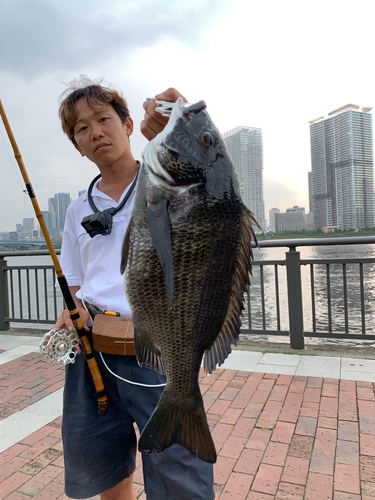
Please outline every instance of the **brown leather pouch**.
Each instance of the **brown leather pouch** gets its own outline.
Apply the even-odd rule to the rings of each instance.
[[[135,355],[133,322],[132,318],[111,316],[103,314],[96,314],[93,320],[92,335],[94,349],[99,352],[118,355]]]

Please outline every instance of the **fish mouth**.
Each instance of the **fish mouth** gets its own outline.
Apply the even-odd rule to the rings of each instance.
[[[167,187],[177,187],[186,186],[177,183],[173,178],[162,166],[158,158],[158,149],[163,144],[165,139],[173,130],[178,119],[182,119],[189,121],[197,114],[206,108],[206,103],[202,100],[194,104],[186,106],[182,98],[180,97],[173,106],[171,114],[167,124],[163,130],[151,141],[146,146],[143,152],[143,159],[150,176],[151,181],[155,184],[161,184]],[[194,186],[191,183],[189,187]]]
[[[184,118],[190,121],[192,117],[204,110],[207,106],[204,100],[201,100],[196,103],[184,108],[182,113]]]

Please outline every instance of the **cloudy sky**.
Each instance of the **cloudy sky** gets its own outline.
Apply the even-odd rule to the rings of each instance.
[[[331,0],[308,2],[293,0],[139,0],[135,2],[127,0],[0,0],[0,95],[42,210],[47,210],[47,200],[57,192],[69,192],[74,200],[80,189],[85,189],[97,172],[96,167],[78,154],[61,131],[57,113],[59,94],[64,91],[64,83],[84,73],[92,78],[103,77],[107,83],[122,91],[127,99],[136,127],[132,140],[133,154],[139,159],[146,142],[139,131],[144,99],[172,86],[181,91],[191,103],[204,98],[214,122],[223,133],[239,125],[262,128],[264,144],[264,193],[266,217],[270,208],[276,206],[282,210],[296,204],[308,207],[307,173],[310,169],[309,121],[348,103],[375,107],[374,33],[373,26],[374,5],[372,0]],[[0,230],[15,230],[15,224],[34,215],[4,129],[0,122],[0,215]]]

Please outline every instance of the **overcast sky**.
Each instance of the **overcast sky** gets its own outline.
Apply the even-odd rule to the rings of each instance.
[[[0,0],[0,95],[42,210],[47,210],[47,199],[58,192],[69,192],[74,200],[97,174],[96,166],[80,156],[62,133],[57,113],[59,94],[64,91],[64,84],[83,73],[93,78],[104,77],[105,82],[124,92],[135,124],[135,132],[131,140],[134,156],[139,159],[146,142],[139,131],[144,99],[173,85],[192,102],[204,99],[213,120],[222,133],[240,125],[262,128],[264,155],[264,192],[266,219],[270,208],[277,207],[283,211],[294,204],[308,207],[307,173],[310,169],[309,121],[348,103],[375,108],[375,77],[374,62],[375,34],[373,28],[374,4],[373,0],[331,0],[308,2],[289,0],[140,0],[136,2],[107,0]],[[34,215],[29,197],[23,193],[24,186],[2,123],[0,123],[0,214],[0,230],[15,230],[15,224]]]

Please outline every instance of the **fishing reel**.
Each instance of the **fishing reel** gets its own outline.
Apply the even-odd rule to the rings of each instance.
[[[77,354],[80,348],[80,341],[77,333],[75,329],[70,332],[68,330],[55,328],[45,334],[39,346],[41,355],[45,361],[54,364],[61,364],[66,365],[74,362]]]

